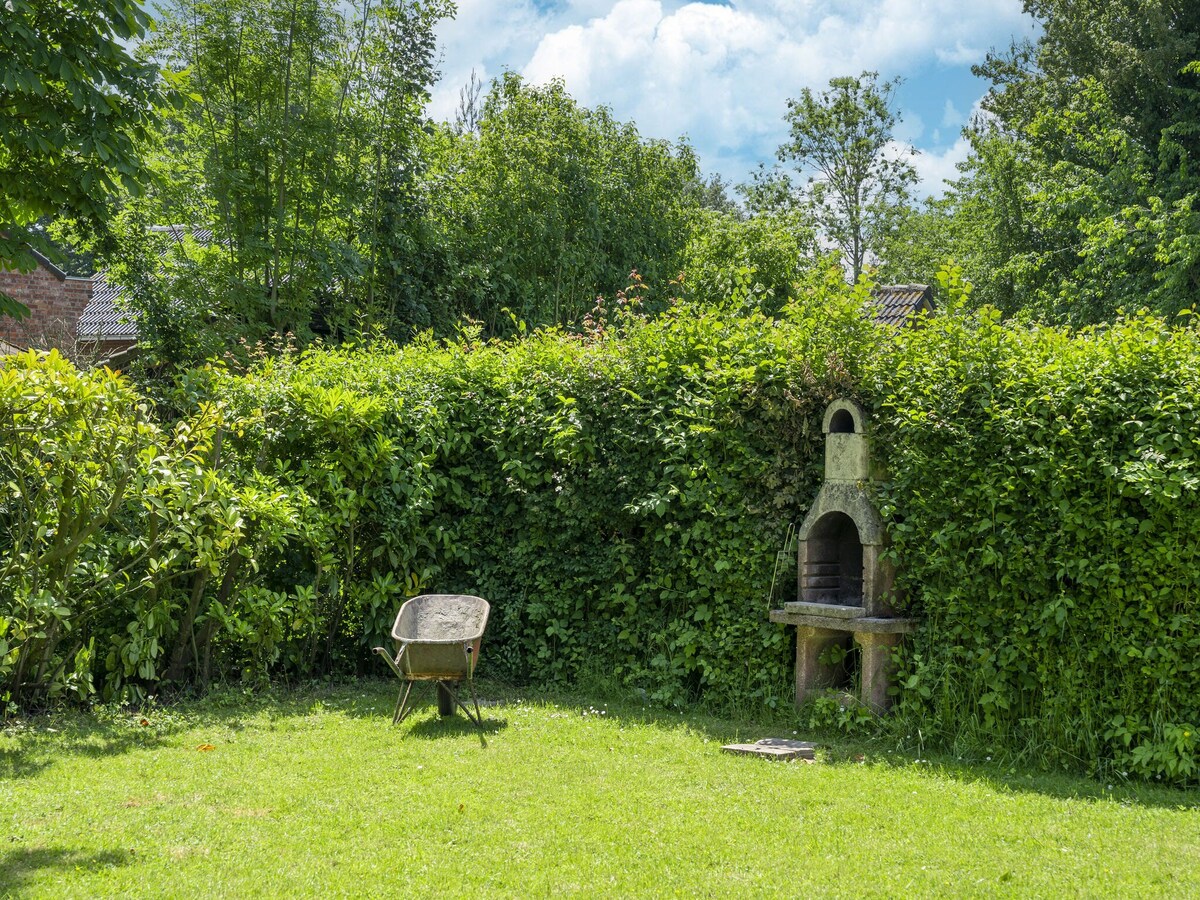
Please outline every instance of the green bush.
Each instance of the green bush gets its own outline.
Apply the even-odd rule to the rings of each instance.
[[[1193,782],[1197,775],[1196,725],[1200,725],[1200,433],[1194,408],[1200,393],[1200,336],[1194,328],[1173,328],[1146,314],[1084,332],[1005,326],[992,311],[972,316],[938,316],[924,331],[904,333],[881,358],[879,412],[892,478],[884,494],[909,607],[923,623],[902,653],[900,709],[929,735],[953,742],[1017,749],[1034,758]]]
[[[172,401],[187,412],[172,429],[157,425],[128,382],[107,372],[79,373],[57,356],[20,355],[0,365],[0,691],[9,705],[64,695],[134,698],[165,683],[380,670],[368,648],[384,641],[399,603],[421,590],[483,594],[494,607],[483,657],[491,674],[516,681],[620,683],[665,704],[773,705],[790,703],[790,634],[765,618],[776,553],[812,501],[822,477],[821,413],[832,397],[850,394],[874,409],[875,446],[891,472],[878,497],[891,528],[904,606],[921,624],[898,654],[899,723],[920,729],[925,741],[1010,751],[1040,761],[1194,783],[1200,718],[1200,632],[1198,617],[1200,333],[1144,315],[1083,332],[1004,325],[993,312],[944,312],[916,330],[879,329],[860,314],[865,289],[824,288],[827,305],[811,302],[817,279],[775,318],[676,307],[655,320],[597,310],[580,334],[551,329],[502,343],[467,330],[455,340],[279,354],[242,375],[221,368],[191,373]],[[838,707],[839,728],[863,724]],[[951,305],[962,288],[945,273]]]
[[[786,635],[765,620],[766,594],[777,548],[819,482],[819,417],[825,403],[852,382],[840,359],[860,356],[873,331],[851,303],[835,303],[818,314],[799,310],[785,323],[756,315],[738,319],[680,308],[656,321],[594,321],[587,335],[545,330],[519,341],[482,343],[470,333],[453,343],[323,351],[273,361],[246,376],[219,375],[213,387],[240,426],[229,446],[245,468],[268,458],[280,483],[306,498],[307,542],[262,560],[262,583],[273,592],[308,591],[322,612],[329,665],[361,665],[367,646],[384,638],[399,599],[420,590],[475,592],[494,605],[485,655],[493,672],[515,679],[565,682],[588,676],[618,679],[664,702],[775,703],[789,694]]]
[[[40,701],[66,692],[86,697],[95,689],[94,675],[105,676],[105,688],[129,679],[154,683],[178,621],[173,609],[177,582],[191,569],[207,567],[239,531],[239,521],[226,515],[232,488],[215,478],[205,463],[214,429],[209,411],[171,432],[155,425],[129,383],[106,370],[82,374],[56,353],[41,357],[31,352],[9,358],[0,370],[0,483],[5,488],[0,516],[0,699],[6,705]]]

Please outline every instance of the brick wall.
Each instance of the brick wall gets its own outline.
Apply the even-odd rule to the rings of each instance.
[[[56,348],[71,353],[77,340],[77,322],[91,296],[92,286],[90,279],[65,276],[39,259],[39,266],[30,272],[24,273],[0,269],[0,291],[17,300],[30,309],[30,316],[19,321],[6,316],[0,316],[0,339],[21,348],[36,347],[43,349]]]

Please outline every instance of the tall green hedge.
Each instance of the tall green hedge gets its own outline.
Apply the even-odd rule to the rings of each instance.
[[[871,408],[877,447],[891,472],[878,500],[891,525],[905,608],[922,622],[899,655],[898,716],[931,740],[1016,751],[1077,766],[1189,781],[1196,778],[1200,688],[1200,635],[1197,628],[1198,485],[1200,334],[1144,316],[1085,332],[1008,326],[989,313],[942,313],[917,330],[880,329],[860,314],[863,293],[830,290],[826,303],[792,303],[781,320],[680,307],[649,322],[623,311],[591,318],[580,334],[547,330],[499,344],[467,331],[454,341],[280,354],[243,375],[216,368],[191,373],[173,399],[187,414],[170,428],[157,424],[127,382],[108,373],[78,373],[57,357],[23,356],[0,366],[0,700],[22,704],[59,692],[118,697],[221,677],[380,671],[368,648],[384,640],[399,602],[418,591],[479,592],[494,605],[483,660],[494,676],[537,682],[615,681],[668,703],[783,705],[790,701],[791,635],[765,618],[776,555],[814,497],[822,476],[821,412],[831,398],[849,393]]]
[[[875,332],[850,301],[819,310],[797,309],[789,322],[680,309],[652,322],[594,322],[587,335],[545,330],[512,343],[481,343],[470,335],[450,345],[419,343],[402,348],[332,350],[273,362],[246,377],[220,376],[213,388],[242,427],[230,444],[247,467],[256,459],[272,459],[275,477],[307,498],[324,536],[310,545],[326,557],[294,550],[264,562],[264,583],[277,592],[311,588],[326,612],[330,659],[364,660],[364,645],[383,639],[402,594],[423,590],[479,592],[494,606],[484,657],[494,673],[521,680],[615,679],[665,702],[776,703],[789,697],[787,636],[765,619],[775,553],[820,480],[819,420],[824,404],[853,381],[841,360],[863,356],[860,348]]]
[[[1074,334],[1060,329],[1010,327],[986,311],[972,317],[943,316],[921,332],[905,333],[881,356],[876,401],[892,476],[882,501],[894,524],[895,549],[910,609],[922,618],[922,627],[903,652],[900,705],[929,735],[986,746],[1022,748],[1032,756],[1092,767],[1106,761],[1121,771],[1180,780],[1196,778],[1200,719],[1200,475],[1200,337],[1194,328],[1174,328],[1146,315]]]

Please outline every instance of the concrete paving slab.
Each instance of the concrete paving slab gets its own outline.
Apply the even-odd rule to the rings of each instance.
[[[723,751],[740,755],[749,755],[782,760],[800,759],[810,761],[815,760],[815,745],[808,742],[788,739],[774,738],[767,738],[752,744],[733,744],[722,746]]]

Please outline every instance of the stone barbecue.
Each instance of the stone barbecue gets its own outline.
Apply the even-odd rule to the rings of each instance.
[[[825,481],[798,533],[797,599],[769,612],[771,621],[796,626],[796,702],[799,706],[809,695],[831,689],[852,690],[857,680],[860,701],[878,713],[888,709],[892,651],[903,635],[913,629],[914,621],[897,616],[893,607],[895,570],[883,556],[888,543],[886,528],[872,500],[871,484],[883,476],[872,461],[867,413],[857,402],[840,398],[829,405],[822,420],[825,437]]]

